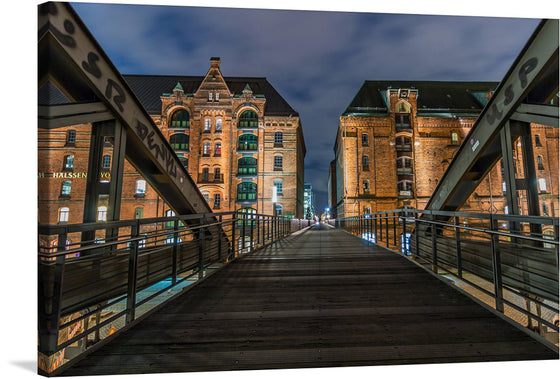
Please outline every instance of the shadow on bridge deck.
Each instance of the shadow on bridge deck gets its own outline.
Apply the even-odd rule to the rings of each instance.
[[[549,359],[558,359],[558,354],[398,254],[367,243],[342,231],[321,225],[285,239],[236,261],[170,303],[108,344],[67,369],[62,375],[114,374],[344,366]]]

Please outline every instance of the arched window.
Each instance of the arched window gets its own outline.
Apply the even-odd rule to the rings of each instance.
[[[252,110],[245,110],[239,117],[239,128],[257,128],[258,124],[258,117],[256,113]]]
[[[103,156],[102,161],[102,169],[106,170],[110,169],[111,163],[111,156],[107,154]]]
[[[403,135],[396,137],[396,148],[399,150],[404,150],[402,149],[409,150],[410,150],[412,146],[411,143],[411,138],[407,136],[401,136]]]
[[[69,196],[71,192],[71,181],[64,181],[62,184],[61,195],[65,196]]]
[[[214,194],[214,204],[213,208],[215,209],[219,209],[221,205],[221,195],[219,193],[215,193],[217,194]]]
[[[188,151],[189,149],[189,136],[188,134],[180,133],[176,133],[172,135],[171,136],[169,140],[172,149],[177,150]]]
[[[369,193],[370,189],[370,184],[369,180],[365,179],[364,181],[363,179],[363,189],[364,193]]]
[[[367,206],[364,206],[363,211],[364,214],[370,214],[371,212],[371,207]]]
[[[210,142],[204,142],[203,147],[203,156],[209,156],[210,154]]]
[[[64,157],[64,159],[63,170],[68,171],[72,170],[73,168],[74,155],[68,155]]]
[[[283,216],[283,206],[279,204],[276,204],[276,216]]]
[[[180,109],[180,110],[175,111],[171,117],[171,121],[170,123],[172,128],[184,128],[188,129],[190,125],[189,116],[188,112],[184,109]]]
[[[211,120],[209,119],[205,119],[204,128],[204,132],[210,132],[211,130]]]
[[[98,210],[97,221],[106,221],[107,219],[107,207],[105,206],[99,206],[97,210]]]
[[[215,154],[213,155],[217,156],[221,156],[221,142],[215,142]]]
[[[537,166],[539,170],[544,170],[543,157],[540,155],[538,155],[537,158]]]
[[[283,181],[280,179],[276,179],[278,180],[274,180],[274,185],[276,188],[276,192],[278,196],[283,195]]]
[[[238,226],[242,227],[244,219],[246,221],[244,225],[249,226],[255,221],[252,220],[256,218],[256,209],[249,207],[244,207],[246,208],[241,208],[237,211],[240,213],[238,222]],[[247,241],[247,247],[248,245],[249,241]],[[250,237],[248,237],[249,239],[250,240]]]
[[[367,155],[363,155],[362,158],[362,170],[365,171],[369,171],[369,157]]]
[[[222,119],[217,119],[216,122],[216,132],[221,132],[222,130]]]
[[[283,156],[279,155],[275,155],[277,156],[274,156],[274,171],[282,171],[283,169]]]
[[[452,132],[451,135],[451,139],[453,144],[457,144],[458,142],[458,134],[456,132]]]
[[[74,145],[76,140],[76,130],[75,130],[71,129],[73,130],[68,130],[67,134],[66,145]]]
[[[257,174],[257,159],[252,157],[243,157],[238,160],[238,174],[241,175],[252,175]]]
[[[143,217],[143,207],[137,207],[135,208],[134,217],[136,219],[142,219]]]
[[[69,208],[67,207],[63,207],[59,209],[59,221],[60,223],[64,223],[68,222],[69,218]]]
[[[395,120],[396,128],[399,129],[407,129],[411,127],[410,120],[410,106],[405,102],[399,102],[396,107]]]
[[[135,196],[138,197],[144,197],[146,192],[146,181],[142,179],[136,181],[136,185]]]
[[[283,143],[283,133],[281,132],[275,132],[274,137],[274,146],[277,147],[282,147]]]
[[[256,183],[250,182],[243,182],[238,184],[237,189],[237,200],[241,201],[252,200],[256,200],[257,196],[257,187]]]
[[[165,217],[173,217],[175,216],[175,212],[173,210],[169,209],[165,211]],[[167,221],[164,223],[164,227],[167,228],[173,228],[174,226],[174,222],[172,219],[171,221]]]
[[[242,151],[253,150],[257,150],[257,142],[258,140],[256,135],[252,134],[243,134],[239,136],[238,145],[238,150],[244,150]]]

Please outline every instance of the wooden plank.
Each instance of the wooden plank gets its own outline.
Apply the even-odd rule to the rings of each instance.
[[[328,367],[420,363],[471,362],[540,359],[558,359],[558,353],[545,346],[398,254],[368,244],[341,231],[316,226],[313,231],[294,236],[237,260],[190,291],[173,300],[133,328],[66,370],[61,375],[124,374],[253,369]]]

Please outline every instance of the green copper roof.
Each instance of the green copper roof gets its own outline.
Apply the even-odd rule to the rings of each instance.
[[[179,81],[178,83],[177,81],[176,87],[175,85],[174,90],[177,90],[184,91],[182,86]]]

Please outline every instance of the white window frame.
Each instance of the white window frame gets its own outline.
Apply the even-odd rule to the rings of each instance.
[[[63,207],[59,209],[59,222],[68,222],[69,218],[69,208],[67,207]]]
[[[142,179],[140,179],[136,181],[136,189],[135,194],[138,195],[145,195],[146,191],[146,181]]]
[[[205,119],[204,131],[210,131],[211,129],[211,119],[207,119],[209,118]]]
[[[216,122],[216,131],[221,131],[222,129],[222,119],[217,119]]]
[[[107,221],[107,207],[105,206],[99,206],[97,209],[97,221]]]
[[[541,192],[545,192],[547,191],[546,180],[544,178],[540,178],[538,179],[539,191]]]

